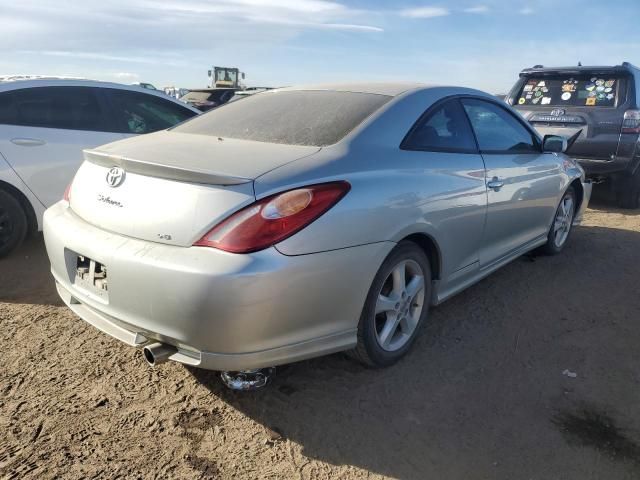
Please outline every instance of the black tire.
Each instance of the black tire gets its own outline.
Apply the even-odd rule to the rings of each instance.
[[[622,182],[617,193],[617,200],[619,207],[626,209],[636,209],[640,207],[640,167],[636,172],[636,173]]]
[[[558,206],[548,233],[547,243],[540,248],[541,252],[547,255],[557,255],[564,249],[570,237],[573,227],[573,222],[578,205],[577,204],[577,197],[574,189],[571,185],[564,194]],[[556,237],[556,229],[555,231],[556,220],[562,208],[563,204],[567,198],[570,198],[572,202],[572,210],[570,218],[567,225],[568,229],[563,241],[559,244]]]
[[[0,189],[0,258],[6,256],[18,246],[24,239],[28,230],[28,222],[27,217],[19,201],[12,195],[4,190]]]
[[[397,245],[387,257],[377,273],[367,296],[358,327],[358,342],[356,348],[346,353],[350,356],[367,366],[380,368],[392,365],[407,353],[414,341],[421,326],[427,319],[432,289],[430,263],[424,251],[415,243],[408,241],[403,241]],[[383,348],[379,341],[378,332],[381,314],[376,315],[376,307],[379,295],[386,285],[395,268],[403,261],[408,261],[411,268],[419,267],[422,273],[424,286],[423,290],[421,312],[415,312],[414,319],[419,317],[411,334],[403,337],[404,344],[393,352]],[[409,315],[411,309],[416,308],[420,293],[397,303],[406,306],[405,315]],[[400,321],[397,329],[402,330]]]

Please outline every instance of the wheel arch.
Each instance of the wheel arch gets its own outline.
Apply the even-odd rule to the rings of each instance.
[[[0,188],[17,199],[27,216],[28,230],[28,235],[35,234],[38,230],[38,220],[34,209],[31,203],[25,195],[18,188],[7,182],[0,180]]]
[[[575,210],[578,213],[580,209],[584,200],[584,190],[580,178],[576,178],[568,185],[573,187],[574,191],[576,195],[576,202],[577,204]]]
[[[406,236],[400,241],[410,241],[416,244],[424,251],[428,258],[432,272],[432,280],[438,280],[441,278],[442,264],[442,258],[440,249],[434,238],[427,234],[423,233],[413,233]]]

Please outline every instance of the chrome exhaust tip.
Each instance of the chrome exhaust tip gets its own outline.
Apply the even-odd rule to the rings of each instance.
[[[276,367],[266,367],[268,368],[240,371],[227,371],[221,372],[221,379],[225,386],[232,390],[245,391],[250,391],[259,389],[265,387],[272,379],[275,375]]]
[[[165,344],[159,343],[155,343],[144,347],[143,351],[143,355],[145,359],[150,366],[155,366],[165,362],[169,359],[170,356],[177,352],[177,349],[173,346]]]

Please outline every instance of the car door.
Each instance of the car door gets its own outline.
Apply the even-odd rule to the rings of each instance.
[[[62,198],[65,188],[71,181],[83,158],[83,149],[91,148],[123,138],[122,134],[109,132],[105,114],[105,107],[92,87],[72,86],[45,86],[12,90],[0,94],[0,152],[18,175],[44,206],[48,207]]]
[[[183,105],[155,94],[122,89],[107,88],[101,89],[110,107],[110,114],[115,130],[127,136],[149,133],[169,128],[198,114],[197,113]]]
[[[462,98],[462,103],[475,133],[479,149],[485,163],[488,198],[487,216],[480,255],[480,268],[487,267],[518,251],[523,246],[547,235],[551,220],[556,209],[561,183],[559,157],[552,153],[543,153],[538,137],[523,120],[504,106],[488,99],[472,98]]]
[[[414,126],[401,145],[402,159],[411,171],[421,172],[424,179],[419,195],[424,222],[435,226],[438,232],[438,241],[442,246],[442,278],[452,284],[479,269],[479,250],[486,217],[487,195],[485,181],[485,167],[481,156],[478,151],[474,136],[464,111],[457,98],[449,98],[432,105]]]

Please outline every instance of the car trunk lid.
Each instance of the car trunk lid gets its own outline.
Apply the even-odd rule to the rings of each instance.
[[[233,212],[255,201],[253,180],[262,174],[277,167],[317,152],[320,148],[271,144],[239,140],[221,139],[199,135],[163,132],[109,144],[94,150],[85,151],[85,161],[76,174],[70,192],[71,209],[88,223],[112,232],[140,239],[179,246],[190,246],[216,224]]]

